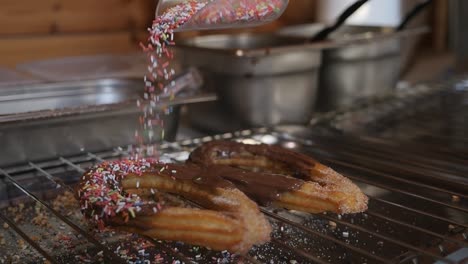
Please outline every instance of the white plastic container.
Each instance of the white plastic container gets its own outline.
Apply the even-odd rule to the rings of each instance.
[[[280,17],[287,7],[289,0],[160,0],[156,12],[156,17],[165,16],[169,16],[175,19],[181,19],[185,20],[174,32],[194,30],[215,29],[238,28],[259,26],[273,21]]]

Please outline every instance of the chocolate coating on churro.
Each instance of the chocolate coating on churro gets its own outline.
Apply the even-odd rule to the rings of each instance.
[[[233,168],[215,165],[203,167],[192,165],[161,164],[154,160],[141,159],[106,162],[94,167],[85,173],[79,186],[78,194],[84,214],[95,221],[101,227],[108,225],[123,230],[165,240],[179,241],[206,246],[218,250],[226,249],[235,252],[247,252],[253,245],[268,241],[271,227],[265,217],[260,212],[257,205],[229,181],[224,179],[220,174],[226,175],[228,178],[235,173]]]
[[[263,144],[254,145],[244,144],[232,141],[214,141],[206,143],[192,152],[189,158],[189,163],[209,165],[210,164],[226,164],[222,160],[235,160],[238,158],[249,158],[256,159],[263,158],[265,163],[263,167],[257,169],[256,171],[277,174],[286,174],[300,179],[307,180],[310,172],[310,168],[315,166],[317,162],[312,158],[303,154],[285,149],[280,147]],[[227,165],[233,166],[231,163]]]
[[[245,175],[241,173],[234,174],[228,179],[251,198],[265,204],[273,203],[279,206],[291,209],[302,210],[310,212],[321,212],[330,211],[338,213],[354,213],[361,212],[367,209],[367,198],[358,187],[348,179],[309,156],[276,146],[262,144],[254,145],[245,144],[232,141],[212,141],[204,144],[192,152],[187,163],[198,164],[204,166],[218,165],[223,166],[228,166],[245,171]]]
[[[290,177],[279,176],[271,180],[271,175],[246,171],[227,166],[212,164],[205,166],[200,166],[193,164],[161,164],[154,160],[143,160],[128,160],[105,162],[94,167],[85,173],[80,184],[78,193],[81,203],[82,210],[86,216],[104,224],[121,223],[123,218],[127,220],[138,215],[146,216],[155,214],[164,209],[164,202],[144,199],[135,194],[128,193],[121,184],[122,180],[128,177],[136,177],[136,184],[132,188],[137,189],[146,187],[140,185],[138,178],[151,177],[151,175],[158,175],[169,179],[187,182],[206,192],[211,192],[216,188],[237,188],[258,201],[266,204],[275,199],[283,192],[297,188],[301,185],[301,181]],[[123,216],[119,219],[114,217],[117,215]],[[154,190],[154,194],[159,190]]]
[[[239,189],[252,199],[263,205],[268,205],[279,198],[282,193],[298,189],[303,183],[303,181],[290,177],[282,175],[276,175],[265,173],[252,172],[222,165],[208,165],[207,169],[213,169],[212,174],[213,173],[232,183]],[[205,181],[210,181],[208,177]]]
[[[231,183],[220,178],[211,173],[205,173],[208,169],[193,165],[162,164],[150,159],[142,159],[140,160],[125,160],[108,162],[104,162],[88,170],[83,176],[79,187],[78,194],[81,204],[82,210],[86,216],[100,222],[106,223],[117,215],[121,215],[128,219],[130,214],[133,218],[137,215],[150,215],[155,214],[162,209],[163,204],[150,200],[143,200],[138,195],[127,193],[120,183],[127,177],[144,177],[148,175],[157,175],[176,180],[189,181],[195,183],[197,179],[203,175],[204,181],[209,182],[210,187],[235,188]],[[141,188],[137,179],[135,189]],[[205,190],[209,186],[205,186]],[[150,190],[154,192],[158,190]]]

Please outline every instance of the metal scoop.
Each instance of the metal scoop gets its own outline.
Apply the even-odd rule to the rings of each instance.
[[[156,18],[161,18],[170,25],[172,20],[179,25],[172,30],[176,32],[194,30],[219,29],[253,27],[272,22],[281,16],[287,7],[289,0],[160,0],[156,12]]]

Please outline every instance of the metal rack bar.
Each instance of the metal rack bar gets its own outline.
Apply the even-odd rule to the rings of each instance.
[[[432,162],[426,161],[424,162],[411,160],[415,157],[414,154],[410,155],[406,155],[404,154],[400,155],[396,152],[386,154],[381,151],[364,149],[363,146],[361,150],[357,149],[358,147],[348,145],[344,148],[348,149],[357,156],[364,157],[369,159],[373,159],[377,158],[380,160],[390,161],[393,163],[403,164],[408,167],[418,167],[414,169],[430,170],[435,172],[448,174],[452,174],[456,173],[453,168],[454,167],[448,168],[451,164],[444,163],[442,166],[440,162],[438,166],[431,165],[437,163],[437,160],[433,159],[432,158]]]
[[[114,263],[124,263],[122,259],[115,254],[115,253],[111,251],[106,247],[101,244],[92,236],[78,226],[72,222],[55,210],[47,203],[43,201],[37,197],[32,193],[26,189],[20,184],[10,175],[7,172],[0,168],[0,174],[8,179],[16,188],[20,190],[26,195],[46,208],[55,215],[59,219],[84,237],[95,246],[104,252],[106,258]]]
[[[451,195],[455,195],[461,197],[468,198],[468,195],[452,191],[437,187],[432,186],[422,183],[398,177],[382,172],[376,171],[376,170],[352,163],[348,161],[337,160],[336,158],[324,157],[324,159],[332,163],[344,166],[351,168],[360,170],[375,174],[376,175],[404,183],[415,185],[415,186],[433,190],[450,194]],[[304,149],[307,153],[321,155],[313,149],[314,145],[309,140],[305,140],[296,138],[293,138],[293,140],[297,141],[306,147]]]
[[[279,239],[272,238],[271,241],[273,243],[290,251],[292,251],[314,262],[315,263],[323,264],[327,264],[328,263],[310,254],[305,251],[291,246],[278,240]]]
[[[441,188],[417,182],[403,178],[394,176],[386,173],[377,171],[372,169],[357,165],[348,162],[337,160],[338,159],[327,158],[326,160],[331,163],[335,164],[349,168],[371,173],[377,176],[393,180],[404,183],[413,185],[419,187],[447,194],[452,196],[455,195],[459,197],[467,198],[468,200],[468,195],[456,192],[451,191]]]
[[[401,153],[401,149],[408,150],[412,153],[423,154],[423,155],[417,157],[413,155],[412,159],[429,160],[425,157],[434,157],[435,161],[431,159],[429,163],[433,162],[438,163],[441,165],[446,165],[449,163],[458,166],[457,164],[463,161],[459,156],[462,152],[459,150],[455,150],[451,148],[444,145],[439,144],[435,144],[431,142],[424,141],[424,142],[419,141],[399,140],[396,142],[400,145],[395,146],[395,142],[389,141],[389,139],[379,137],[375,137],[367,135],[360,136],[359,137],[359,142],[365,144],[364,147],[369,147],[370,149],[377,150],[381,149],[385,152],[390,152],[389,148],[394,150],[390,151],[400,155],[405,155],[405,153]],[[347,143],[356,143],[351,141],[350,141]],[[376,149],[376,144],[380,146]],[[422,151],[428,149],[431,151]]]
[[[366,213],[368,215],[385,220],[386,221],[410,228],[429,235],[439,238],[458,245],[463,247],[464,246],[468,246],[468,243],[466,242],[450,238],[450,237],[442,235],[438,233],[433,232],[429,230],[418,227],[398,220],[384,216],[384,215],[367,210]]]
[[[451,262],[440,256],[436,255],[429,251],[419,248],[407,243],[399,241],[390,237],[371,231],[368,230],[360,226],[350,223],[347,222],[334,217],[330,217],[329,215],[320,215],[320,217],[339,223],[345,226],[353,228],[362,232],[364,232],[392,243],[412,250],[418,253],[419,254],[427,256],[437,260],[446,261],[451,264]]]
[[[385,156],[385,159],[377,158],[378,155],[373,155],[371,156],[363,154],[360,154],[356,151],[338,150],[331,148],[329,148],[334,150],[335,152],[340,153],[345,156],[352,158],[357,158],[362,161],[373,162],[379,164],[383,168],[393,167],[397,162],[399,168],[412,173],[423,173],[431,176],[432,177],[436,178],[441,175],[455,177],[453,176],[459,176],[452,171],[445,171],[439,168],[432,167],[428,168],[420,164],[403,164],[409,162],[399,161],[387,161],[392,159]]]
[[[71,191],[73,194],[74,190],[59,179],[57,179],[37,165],[32,162],[27,163],[34,169],[38,171],[48,179],[53,182],[58,186],[67,188],[67,190]]]
[[[263,213],[268,216],[279,221],[295,227],[310,234],[317,236],[332,242],[341,246],[349,249],[360,254],[376,261],[379,261],[379,263],[392,263],[388,261],[388,260],[375,255],[371,254],[368,252],[354,246],[348,244],[333,237],[328,236],[316,231],[296,223],[290,220],[273,213],[261,208],[262,213]]]
[[[59,160],[73,168],[80,173],[84,173],[85,171],[85,170],[81,168],[81,167],[66,159],[62,157],[59,157]]]
[[[377,213],[373,213],[368,211],[367,214],[371,215],[372,214],[377,217],[385,219],[385,220],[389,221],[412,228],[421,232],[428,234],[459,244],[466,246],[468,244],[463,242],[446,237],[428,230],[424,229],[411,225],[405,223],[388,217],[386,217]],[[366,168],[362,168],[362,169],[379,175],[380,176],[391,178],[397,178],[397,179],[402,181],[403,182],[410,182],[410,181],[403,179],[391,176],[383,173],[375,172],[372,170],[367,170]],[[351,164],[342,162],[332,159],[327,159],[329,162],[346,166],[354,168],[358,168],[361,169],[359,166],[355,166]],[[425,186],[425,185],[422,187],[428,187],[428,189],[430,189],[443,192],[449,192],[439,188],[430,186]],[[464,195],[456,193],[451,193],[450,194],[464,197],[467,195]],[[458,225],[458,223],[451,222],[453,223]],[[351,178],[349,175],[346,176]],[[443,220],[447,220],[449,219],[445,219]]]
[[[91,158],[99,162],[104,162],[105,160],[96,155],[92,153],[88,152],[87,155]]]
[[[322,147],[327,148],[335,153],[340,153],[343,157],[347,157],[353,159],[359,160],[361,162],[365,162],[368,164],[377,165],[381,168],[389,168],[393,169],[395,166],[395,164],[385,161],[380,160],[382,159],[369,158],[369,157],[356,154],[330,147],[323,146]],[[434,179],[440,179],[442,173],[438,173],[431,171],[426,170],[428,169],[417,169],[408,167],[408,166],[404,167],[400,164],[398,164],[398,169],[403,170],[407,172],[417,174],[415,175],[420,175],[423,173],[426,177],[430,177]],[[454,183],[454,179],[449,179],[449,177],[454,178],[453,174],[448,174],[444,173],[443,175],[445,180],[449,182]],[[463,184],[462,182],[458,184]]]
[[[354,180],[384,189],[394,192],[399,193],[420,199],[430,202],[448,207],[468,213],[468,208],[461,207],[457,205],[454,205],[446,203],[429,198],[419,195],[402,190],[396,188],[366,180],[362,178],[350,175],[345,175],[348,177]],[[331,163],[335,163],[335,159],[328,158],[324,158],[324,160],[329,162]],[[315,154],[316,152],[306,149],[306,151],[310,153],[311,152]]]
[[[429,202],[440,205],[450,208],[458,210],[463,212],[468,213],[468,209],[460,206],[456,205],[449,204],[435,200],[434,199],[415,194],[392,187],[377,183],[354,176],[350,175],[345,176],[355,181],[365,183],[369,185],[377,187],[397,193],[403,194],[409,196]]]
[[[455,205],[449,204],[442,202],[429,198],[402,190],[392,187],[387,186],[382,184],[380,184],[354,176],[350,175],[346,175],[346,176],[355,181],[361,182],[366,184],[384,189],[394,192],[399,193],[410,196],[430,202],[444,206],[468,213],[468,209],[466,208]],[[327,161],[330,163],[337,163],[335,159],[325,158],[323,159]]]
[[[446,155],[442,156],[436,153],[429,153],[425,152],[424,155],[415,155],[417,154],[421,154],[421,152],[411,148],[400,145],[396,146],[391,143],[379,138],[361,137],[359,139],[360,146],[362,142],[362,147],[374,153],[387,153],[386,157],[391,158],[395,158],[395,155],[406,157],[417,161],[427,167],[436,169],[440,167],[429,166],[432,164],[437,164],[440,166],[449,167],[453,167],[453,165],[460,167],[460,164],[454,164],[456,161]],[[401,152],[402,148],[411,152],[412,153]],[[426,157],[434,157],[431,159]],[[398,159],[404,161],[406,160],[400,159]],[[468,168],[466,166],[461,167]],[[349,142],[352,138],[348,140]]]
[[[0,214],[0,219],[1,219],[6,223],[19,235],[30,245],[36,250],[46,259],[52,263],[58,263],[55,259],[44,250],[32,239],[23,231],[12,221],[1,213]]]
[[[445,218],[429,213],[416,209],[408,207],[407,207],[403,205],[388,201],[372,196],[368,195],[370,198],[379,202],[394,206],[399,208],[426,216],[443,221],[454,225],[461,226],[468,228],[468,224],[455,222],[455,221]]]

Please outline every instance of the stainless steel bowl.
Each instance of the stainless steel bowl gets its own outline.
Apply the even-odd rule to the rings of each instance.
[[[222,111],[245,126],[266,126],[280,124],[306,124],[313,115],[317,89],[318,71],[321,60],[320,50],[303,45],[303,39],[260,34],[241,34],[239,35],[218,35],[198,37],[181,42],[179,46],[183,66],[194,66],[199,68],[205,77],[206,89],[217,93],[220,101],[218,109],[212,111]]]
[[[390,28],[374,27],[344,26],[332,35],[329,45],[323,49],[323,59],[320,71],[318,109],[322,111],[328,111],[350,106],[360,99],[382,95],[392,92],[399,79],[402,67],[402,49],[405,36],[413,36],[425,30],[411,30],[395,33]],[[278,32],[280,36],[308,37],[312,36],[324,26],[317,24],[306,24],[283,28]]]

